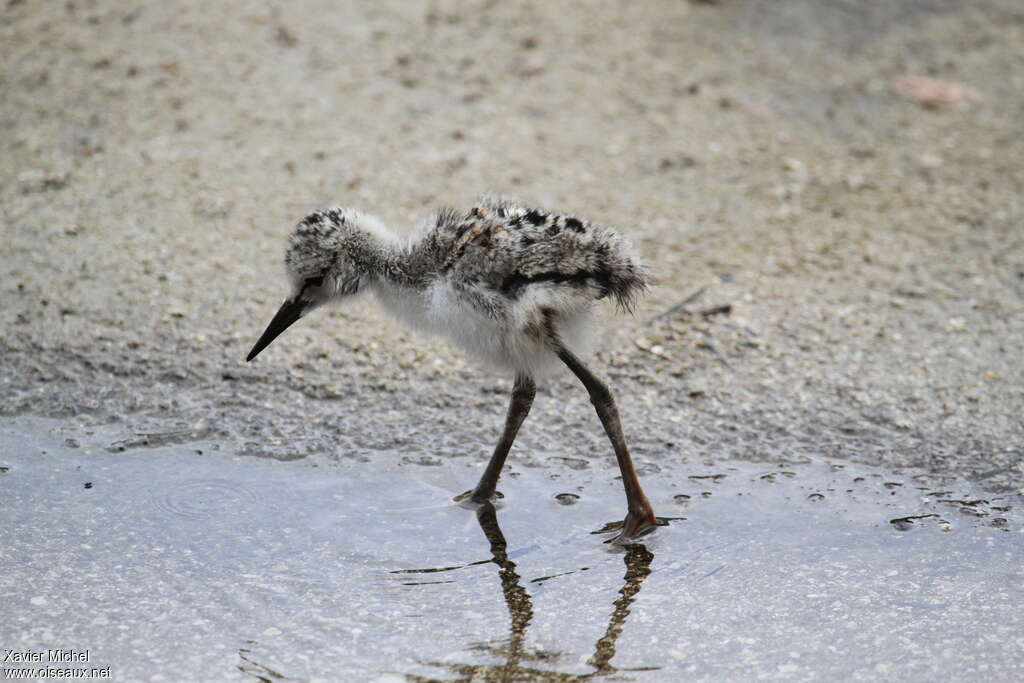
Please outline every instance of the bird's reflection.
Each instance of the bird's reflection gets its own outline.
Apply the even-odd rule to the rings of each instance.
[[[532,601],[529,594],[520,582],[515,563],[510,560],[507,553],[507,543],[498,523],[495,507],[488,502],[477,510],[477,519],[490,544],[492,560],[499,568],[499,575],[506,605],[510,616],[510,637],[504,670],[511,672],[519,669],[523,654],[523,647],[526,631],[533,616]]]
[[[491,561],[498,566],[504,600],[510,616],[509,637],[506,643],[477,643],[470,648],[503,659],[501,664],[457,664],[437,662],[427,662],[433,666],[443,667],[457,676],[456,681],[580,681],[617,672],[611,663],[616,653],[616,642],[621,634],[632,605],[651,569],[653,554],[642,544],[631,544],[624,547],[625,575],[606,630],[594,645],[594,652],[586,663],[595,670],[585,674],[571,673],[535,668],[536,664],[542,662],[555,662],[563,656],[560,652],[526,648],[524,644],[527,630],[534,616],[532,600],[507,552],[507,543],[499,525],[495,508],[487,502],[477,510],[477,520],[490,545]],[[414,675],[407,675],[407,679],[414,681],[429,681],[435,679]]]
[[[643,544],[632,544],[627,546],[624,559],[626,567],[624,582],[619,591],[619,598],[614,601],[614,609],[605,634],[595,643],[595,653],[586,661],[600,674],[611,673],[617,670],[610,663],[616,652],[615,645],[630,612],[630,607],[640,590],[643,582],[651,572],[650,566],[654,556]]]

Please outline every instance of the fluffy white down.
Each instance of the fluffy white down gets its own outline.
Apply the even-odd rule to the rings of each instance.
[[[588,355],[592,343],[594,322],[592,302],[554,287],[535,285],[522,295],[512,307],[508,322],[499,322],[479,312],[467,303],[452,287],[447,278],[440,278],[424,292],[403,288],[384,281],[375,282],[372,287],[383,308],[408,325],[445,336],[471,356],[494,368],[505,372],[526,374],[536,379],[543,379],[566,367],[549,348],[525,331],[542,323],[541,309],[547,308],[559,311],[559,332],[564,345],[579,356]]]

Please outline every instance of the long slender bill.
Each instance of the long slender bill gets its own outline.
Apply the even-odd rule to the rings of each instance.
[[[279,335],[302,316],[307,303],[301,300],[286,300],[275,315],[264,332],[246,357],[247,362],[252,360]]]

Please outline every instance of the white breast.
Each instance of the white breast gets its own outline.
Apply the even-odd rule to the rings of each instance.
[[[382,282],[376,284],[375,291],[383,307],[390,313],[407,325],[447,337],[453,344],[487,365],[511,374],[526,374],[535,378],[545,377],[564,366],[544,342],[526,333],[539,314],[537,296],[527,296],[505,308],[506,321],[499,321],[474,308],[462,293],[453,287],[447,278],[437,278],[426,290],[416,290]],[[593,318],[589,306],[579,306],[567,311],[563,305],[559,313],[559,333],[564,343],[578,355],[585,354],[589,349]]]

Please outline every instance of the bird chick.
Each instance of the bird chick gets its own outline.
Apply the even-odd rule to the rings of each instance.
[[[526,207],[507,199],[485,196],[468,211],[443,209],[430,216],[408,240],[400,240],[375,218],[346,207],[314,212],[299,222],[289,239],[284,262],[292,291],[246,358],[249,362],[286,329],[321,304],[371,290],[386,309],[411,326],[442,334],[471,354],[514,375],[515,380],[503,434],[477,486],[465,498],[480,504],[493,497],[503,464],[535,396],[536,379],[567,366],[585,386],[617,457],[627,500],[627,514],[619,533],[611,542],[625,543],[650,530],[659,523],[640,485],[631,460],[611,390],[579,360],[590,339],[595,304],[606,297],[628,311],[648,286],[647,275],[628,242],[618,233],[575,216]]]

